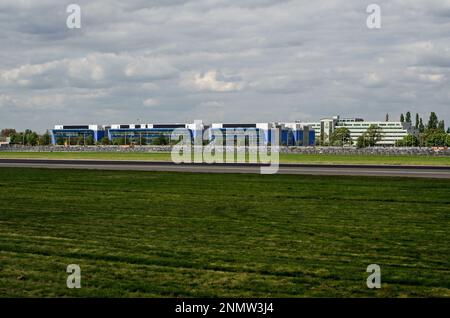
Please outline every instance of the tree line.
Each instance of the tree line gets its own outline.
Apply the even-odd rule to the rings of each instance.
[[[95,143],[93,135],[81,135],[74,138],[70,138],[56,137],[56,145],[117,145],[115,146],[124,145],[147,145],[147,139],[141,136],[135,136],[115,138],[112,142],[107,136],[105,136]],[[168,137],[162,136],[155,137],[151,141],[151,145],[167,145],[172,144]]]
[[[7,128],[1,130],[0,134],[2,139],[9,140],[10,144],[17,144],[30,146],[45,145],[51,145],[51,137],[49,131],[46,131],[44,134],[40,135],[32,130],[28,129],[22,132],[17,132],[15,129]]]
[[[450,146],[450,127],[445,131],[445,120],[440,120],[435,112],[431,112],[427,123],[425,126],[423,120],[417,112],[415,118],[415,123],[413,124],[410,111],[405,115],[401,114],[400,119],[401,123],[408,123],[415,127],[418,132],[418,136],[416,136],[411,134],[406,136],[401,140],[396,143],[396,146],[401,147],[445,147]]]

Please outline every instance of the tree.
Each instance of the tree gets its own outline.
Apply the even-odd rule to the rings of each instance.
[[[136,134],[133,140],[133,143],[137,145],[146,145],[146,140],[145,136],[142,135],[142,133],[139,133],[137,136]]]
[[[424,126],[422,118],[420,118],[419,127],[419,132],[422,133],[425,131],[425,126]]]
[[[112,143],[115,145],[125,145],[125,138],[123,137],[119,137],[121,138],[115,138]]]
[[[19,144],[31,146],[42,145],[47,145],[51,143],[51,137],[48,131],[43,135],[41,136],[35,132],[27,128],[24,132],[17,132],[13,129],[3,129],[2,132],[2,136],[10,138],[10,144]]]
[[[158,137],[153,139],[152,142],[153,145],[165,145],[169,144],[169,142],[167,138],[161,135],[162,136],[158,136]]]
[[[429,129],[437,129],[438,127],[438,118],[435,112],[431,112],[429,120],[427,127]]]
[[[399,147],[416,147],[419,145],[419,141],[417,137],[413,135],[408,135],[403,138],[403,139],[396,142],[396,146]]]
[[[11,143],[20,144],[24,144],[25,142],[25,134],[22,132],[18,132],[18,133],[11,136],[12,139],[10,140],[14,141]]]
[[[57,145],[64,145],[64,141],[63,137],[59,136],[56,141]]]
[[[37,133],[32,131],[28,129],[25,131],[24,144],[32,146],[36,146],[38,144],[39,138],[38,134]]]
[[[102,138],[100,142],[102,145],[110,145],[111,143],[108,137],[107,138],[106,136]]]
[[[23,133],[15,133],[10,135],[10,143],[13,144],[22,144],[23,142]]]
[[[382,137],[380,128],[376,125],[371,125],[367,130],[367,131],[360,136],[357,140],[357,146],[358,148],[371,147],[375,146],[381,139]]]
[[[41,136],[40,140],[40,144],[43,145],[50,145],[51,143],[51,137],[49,132],[48,130]]]
[[[7,138],[12,136],[13,135],[17,133],[15,129],[6,128],[1,131],[1,137]]]
[[[90,135],[86,137],[86,145],[94,145],[94,137],[91,135]]]
[[[400,122],[403,123],[405,122],[405,118],[403,114],[403,112],[400,116]]]
[[[387,113],[385,117],[385,121],[388,122],[389,122],[389,114]]]
[[[447,130],[447,133],[450,134],[450,126]]]
[[[442,121],[439,121],[438,128],[438,130],[445,132],[445,124],[444,120],[440,120]]]
[[[77,139],[77,145],[84,145],[85,141],[85,136],[81,135],[79,135]]]
[[[416,117],[415,126],[416,129],[419,129],[420,118],[418,113],[416,113]]]
[[[406,114],[406,120],[405,118],[406,123],[412,123],[411,117],[411,113],[408,111]]]
[[[447,133],[444,132],[437,129],[429,129],[425,134],[425,145],[429,147],[443,147],[448,146],[448,137]]]
[[[319,141],[318,141],[315,143],[319,146],[329,146],[329,143],[330,139],[327,133],[323,132],[321,132],[320,136]]]
[[[369,142],[369,146],[375,146],[377,142],[379,142],[381,139],[381,132],[380,128],[376,125],[371,125],[368,129],[366,133],[368,137]]]
[[[365,134],[362,135],[357,138],[357,140],[356,144],[357,148],[365,148],[367,146],[365,140],[365,136],[366,138]]]
[[[343,146],[346,144],[352,144],[352,140],[350,135],[350,131],[349,129],[344,127],[339,127],[341,128],[338,128],[332,133],[330,141],[332,145],[337,146]]]

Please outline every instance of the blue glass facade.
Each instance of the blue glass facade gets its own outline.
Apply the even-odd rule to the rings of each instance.
[[[90,135],[94,142],[100,141],[104,135],[104,131],[97,131],[89,129],[54,129],[50,131],[51,133],[51,138],[52,144],[77,144],[81,139],[85,145],[87,140],[89,140]]]
[[[294,134],[294,139],[292,144],[287,144],[290,146],[295,146],[293,145],[300,146],[314,146],[315,144],[315,131],[313,130],[303,131],[305,130],[296,130]]]
[[[139,128],[128,125],[116,125],[114,129],[109,126],[97,130],[89,129],[89,126],[57,126],[62,128],[51,130],[52,144],[86,144],[87,138],[95,143],[101,141],[105,136],[113,144],[139,144],[143,145],[160,144],[170,144],[173,131],[178,128],[184,128],[179,125],[154,125],[159,127],[157,128]],[[207,137],[211,140],[215,137],[211,136],[220,132],[224,138],[230,134],[235,135],[235,140],[241,139],[245,136],[246,142],[253,144],[263,145],[276,144],[273,139],[274,137],[272,130],[246,126],[233,125],[233,127],[211,129],[212,135]],[[279,144],[289,146],[313,146],[315,143],[315,130],[305,130],[285,128],[277,128],[279,132]],[[196,136],[197,131],[185,128],[189,132],[192,139]],[[239,136],[239,134],[244,134],[244,136]],[[239,132],[237,136],[235,132]]]
[[[171,136],[173,132],[176,128],[130,128],[126,129],[108,129],[108,137],[110,141],[114,144],[115,143],[124,144],[122,143],[149,144],[147,145],[154,144],[157,140],[161,141],[164,139],[165,142],[170,143],[171,141]],[[192,139],[192,132],[193,131],[189,130],[191,134]]]
[[[270,140],[269,136],[266,131],[256,128],[215,128],[211,130],[212,135],[208,137],[210,141],[213,141],[218,134],[221,134],[224,141],[226,140],[227,136],[231,135],[234,136],[235,141],[242,140],[246,140],[246,143],[251,144],[260,144],[260,137],[263,136],[262,144],[267,144]]]

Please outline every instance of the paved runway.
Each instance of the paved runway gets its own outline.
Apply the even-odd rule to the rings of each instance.
[[[260,173],[260,165],[252,164],[217,164],[213,165],[203,164],[187,164],[177,165],[170,162],[126,161],[92,160],[58,160],[36,159],[0,159],[0,167],[26,167],[37,168],[70,169],[119,170],[150,171],[164,171],[185,172],[208,173]],[[450,179],[450,167],[440,166],[411,166],[349,165],[301,164],[281,164],[278,173],[283,174],[316,175],[342,175],[365,176],[390,176],[413,177],[436,178]]]

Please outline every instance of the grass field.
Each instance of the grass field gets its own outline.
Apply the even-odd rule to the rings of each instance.
[[[280,162],[285,163],[304,163],[327,164],[378,164],[401,165],[450,165],[450,156],[445,157],[435,156],[428,156],[398,155],[394,156],[376,155],[339,155],[321,154],[317,155],[309,154],[280,154]],[[171,161],[171,157],[170,153],[134,153],[112,152],[38,152],[0,152],[0,158],[27,158],[50,159],[88,159],[111,160],[137,160],[160,161]]]
[[[297,297],[309,296],[322,297],[365,297],[450,296],[450,182],[446,180],[270,175],[236,175],[107,171],[94,171],[0,168],[0,297],[23,296],[70,296],[143,297],[192,296]],[[382,272],[382,289],[370,291],[366,286],[366,267],[371,263],[380,264]],[[66,288],[66,268],[68,264],[80,264],[82,273],[82,289]]]

